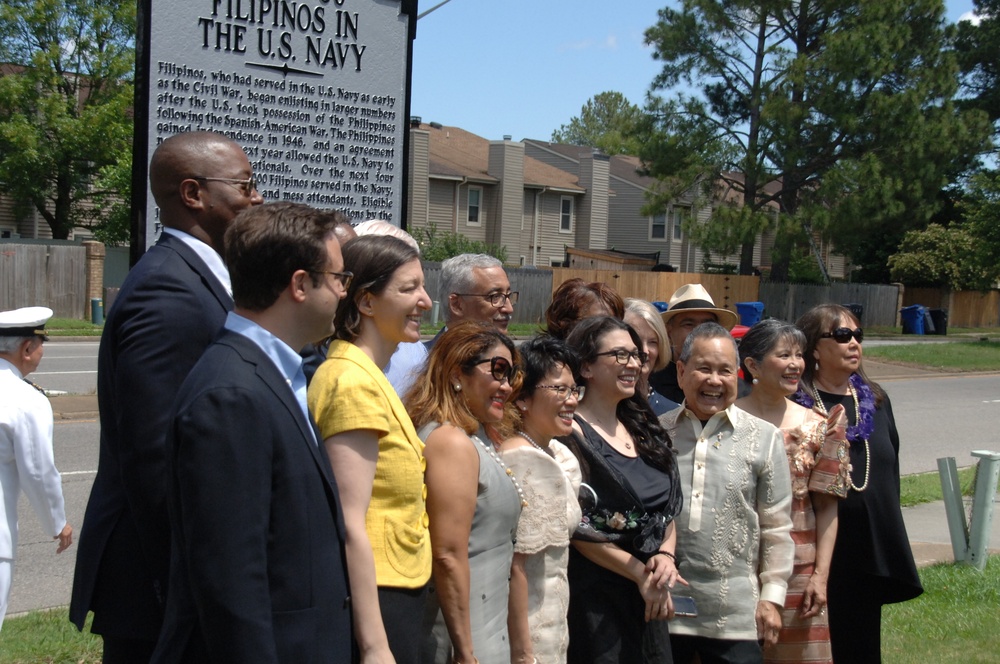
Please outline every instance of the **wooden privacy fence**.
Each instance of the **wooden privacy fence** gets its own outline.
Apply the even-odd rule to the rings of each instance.
[[[57,317],[83,319],[89,313],[87,265],[87,247],[78,245],[26,244],[0,243],[0,311],[29,306],[46,306],[52,309]]]
[[[545,311],[550,304],[554,290],[567,279],[579,277],[588,282],[598,281],[609,284],[624,297],[633,297],[654,301],[667,301],[676,289],[687,283],[700,283],[706,287],[719,307],[735,310],[735,302],[757,301],[759,278],[747,276],[581,269],[571,268],[517,268],[505,267],[513,291],[519,291],[519,300],[514,310],[513,322],[543,324]],[[426,288],[432,300],[441,302],[440,322],[444,320],[446,303],[440,293],[440,263],[423,262]],[[432,320],[429,312],[424,318],[425,323]]]
[[[504,267],[512,286],[510,290],[519,292],[519,300],[514,308],[513,323],[535,323],[544,319],[544,312],[551,300],[551,292],[552,272],[544,269]],[[440,282],[441,262],[422,262],[425,280],[425,288],[432,300],[440,303],[439,323],[443,323],[446,317],[447,298],[440,293]],[[423,316],[424,323],[430,323],[433,319],[430,311]]]
[[[863,308],[862,325],[871,326],[875,325],[892,326],[897,324],[898,310],[901,306],[899,288],[895,285],[852,284],[836,283],[828,286],[807,284],[760,283],[760,300],[765,306],[764,315],[792,322],[814,306],[827,303],[844,304],[860,304]]]
[[[668,301],[671,295],[681,286],[692,283],[700,283],[708,290],[717,306],[736,311],[735,303],[758,301],[760,281],[756,276],[722,275],[718,274],[625,271],[564,268],[552,268],[552,292],[567,279],[579,277],[588,282],[603,282],[613,287],[623,297],[631,297],[652,301]]]
[[[1000,291],[951,291],[946,289],[906,287],[903,294],[903,306],[919,304],[932,309],[946,309],[948,313],[948,327],[1000,327]]]

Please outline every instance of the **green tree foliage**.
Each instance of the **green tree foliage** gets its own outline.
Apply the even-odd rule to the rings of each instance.
[[[638,154],[639,142],[634,133],[642,111],[639,106],[632,104],[621,92],[607,91],[594,96],[582,107],[580,115],[571,119],[568,125],[562,125],[559,129],[554,131],[551,137],[551,142],[594,147],[609,155],[624,154],[633,155]]]
[[[982,280],[976,285],[980,288],[995,288],[1000,280],[1000,207],[1000,170],[990,170],[972,176],[967,198],[963,204],[967,228],[975,240],[976,262],[981,270]]]
[[[466,253],[480,253],[490,255],[505,263],[507,259],[507,251],[505,247],[472,240],[463,235],[450,231],[440,231],[433,222],[428,228],[418,228],[413,231],[413,235],[421,249],[421,259],[429,261],[442,261],[455,256]]]
[[[130,157],[132,133],[131,105],[133,98],[135,3],[100,0],[4,0],[0,5],[0,62],[10,63],[0,75],[0,186],[18,205],[22,213],[33,209],[47,221],[55,239],[65,239],[74,226],[101,228],[105,212],[98,204],[111,205],[110,193],[128,194],[128,189],[113,192],[101,189],[101,172],[121,167]]]
[[[963,21],[958,24],[955,47],[962,74],[962,84],[966,97],[962,103],[974,108],[978,108],[988,113],[990,120],[996,123],[1000,118],[1000,0],[973,0],[974,12],[979,18],[978,22]]]
[[[941,0],[682,0],[679,10],[663,9],[645,37],[665,66],[653,83],[642,158],[662,185],[650,202],[654,209],[693,183],[724,185],[740,193],[742,205],[759,214],[774,205],[791,225],[778,227],[771,276],[786,280],[792,260],[802,254],[801,241],[818,257],[814,242],[820,233],[875,279],[888,277],[887,260],[907,229],[923,227],[938,206],[938,195],[951,174],[967,167],[984,147],[989,128],[981,113],[961,113],[954,105],[958,82]],[[745,240],[741,248],[740,273],[752,270],[753,243]],[[733,223],[727,213],[714,215],[709,224]],[[753,228],[748,225],[741,231],[749,241]]]
[[[899,252],[888,258],[892,279],[911,286],[944,287],[956,290],[975,288],[983,286],[983,271],[979,269],[974,238],[966,229],[958,225],[947,227],[937,224],[930,224],[926,229],[907,231],[899,247]]]

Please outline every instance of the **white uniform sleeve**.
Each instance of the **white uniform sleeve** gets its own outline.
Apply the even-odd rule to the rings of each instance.
[[[25,407],[15,426],[14,437],[14,449],[20,485],[42,524],[44,531],[51,537],[57,536],[66,524],[65,509],[60,475],[55,466],[53,448],[53,418],[51,406],[46,398],[39,395],[39,399],[33,399]]]

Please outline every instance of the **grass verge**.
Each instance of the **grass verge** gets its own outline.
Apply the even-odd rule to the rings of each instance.
[[[90,618],[83,633],[79,632],[69,621],[67,607],[57,609],[37,611],[18,617],[8,617],[3,623],[3,631],[0,635],[0,664],[99,664],[102,658],[102,639],[90,633]]]
[[[920,504],[943,499],[939,472],[933,472],[902,476],[900,480],[900,502],[902,507],[910,507]],[[975,476],[976,466],[958,469],[959,481],[963,496],[973,496],[973,481]]]
[[[878,361],[948,371],[1000,371],[1000,342],[971,341],[934,344],[909,344],[893,346],[866,347],[864,353],[866,358],[874,359]]]
[[[539,325],[535,323],[510,323],[508,333],[512,338],[519,339],[525,339],[534,335],[540,331]],[[427,325],[421,325],[421,334],[434,336],[443,327],[443,323],[437,326]]]
[[[919,570],[925,593],[918,598],[908,602],[886,606],[883,611],[882,631],[883,661],[887,664],[971,664],[996,662],[996,607],[1000,605],[1000,556],[993,556],[988,561],[984,573],[964,564],[942,564]],[[101,640],[87,631],[81,634],[67,621],[65,608],[49,611],[39,611],[5,621],[0,652],[0,664],[95,664],[101,661]]]
[[[92,336],[99,337],[104,327],[95,325],[88,321],[65,318],[60,318],[52,317],[46,325],[46,332],[49,337],[72,336]]]
[[[883,661],[889,664],[971,664],[997,661],[997,608],[1000,604],[1000,555],[988,559],[984,573],[965,564],[942,564],[919,570],[925,593],[915,600],[887,606],[883,609],[882,636]]]

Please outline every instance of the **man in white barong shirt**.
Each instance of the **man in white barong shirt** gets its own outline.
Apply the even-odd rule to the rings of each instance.
[[[660,417],[677,451],[685,507],[676,521],[680,573],[691,586],[675,586],[675,594],[692,596],[697,603],[698,617],[677,617],[670,625],[674,664],[685,664],[700,655],[701,662],[762,662],[761,642],[775,642],[781,625],[780,609],[783,605],[794,558],[790,510],[792,493],[782,434],[778,429],[736,407],[738,362],[736,344],[726,330],[716,323],[703,323],[687,337],[678,361],[678,379],[685,396],[684,404]]]

